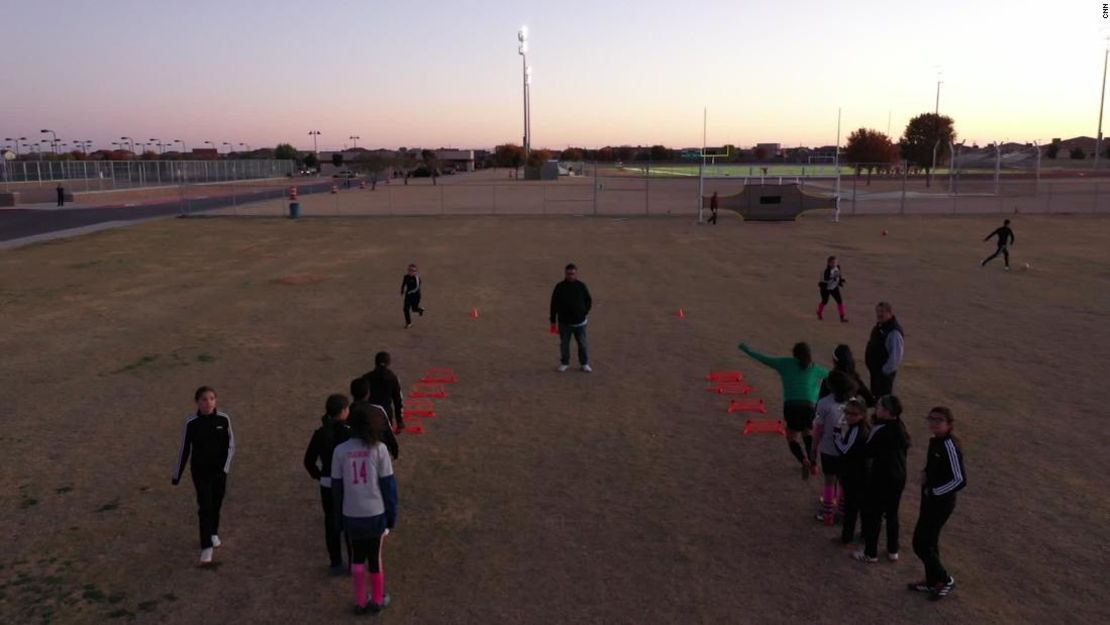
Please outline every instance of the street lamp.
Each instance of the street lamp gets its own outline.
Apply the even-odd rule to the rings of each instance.
[[[131,150],[133,154],[135,149],[135,144],[133,138],[124,136],[124,137],[119,138],[121,139],[121,146],[123,141],[126,141],[130,142]]]
[[[939,98],[942,72],[938,67],[937,74],[937,82],[935,108],[935,134],[938,135],[933,149],[932,158],[932,165],[929,174],[929,180],[930,184],[935,174],[936,165],[937,159],[937,152],[940,144],[939,129],[940,125],[939,110]]]
[[[55,153],[57,152],[57,138],[56,134],[53,130],[47,129],[43,129],[39,132],[44,133],[51,133],[53,138],[51,144]]]
[[[314,147],[314,153],[318,153],[317,138],[321,133],[319,130],[311,130],[307,133],[313,137]]]
[[[1102,81],[1102,87],[1100,93],[1100,106],[1098,128],[1096,143],[1094,167],[1097,170],[1099,164],[1102,140],[1103,136],[1102,129],[1103,114],[1107,68],[1107,61],[1110,56],[1110,38],[1107,38],[1108,44],[1104,53],[1104,67]]]
[[[201,143],[203,144],[207,144],[212,145],[212,148],[217,150],[218,153],[218,150],[215,145],[212,141],[205,141]]]
[[[243,143],[239,143],[239,145],[243,147],[246,150],[244,151],[250,152],[251,150],[249,144]]]
[[[187,152],[187,149],[185,144],[182,140],[178,139],[174,139],[172,143],[180,143],[182,147],[182,152],[183,154]]]
[[[349,139],[353,141],[353,148],[357,149],[357,141],[362,137],[358,136],[350,136]]]
[[[519,44],[518,47],[518,53],[522,58],[523,100],[523,117],[524,135],[523,140],[524,158],[525,164],[527,164],[530,148],[530,122],[529,91],[530,77],[531,73],[527,63],[528,41],[528,31],[527,26],[522,26],[518,32],[517,36]]]
[[[150,138],[152,139],[149,139],[151,146],[157,147],[160,149],[159,150],[160,155],[162,151],[161,148],[162,144],[161,144],[159,139],[155,138]]]
[[[4,141],[13,141],[15,144],[17,158],[20,154],[20,141],[27,141],[27,137],[20,137],[18,138],[5,138]]]
[[[222,142],[222,145],[228,146],[228,155],[230,155],[232,151],[233,146],[232,143],[226,142]]]

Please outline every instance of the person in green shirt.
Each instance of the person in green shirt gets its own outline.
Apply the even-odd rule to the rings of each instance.
[[[817,470],[815,460],[811,455],[813,449],[812,424],[821,383],[830,373],[827,368],[812,361],[811,349],[806,342],[795,343],[790,357],[773,357],[765,355],[751,348],[745,343],[739,344],[739,349],[756,360],[778,372],[782,380],[784,400],[783,413],[786,424],[788,444],[791,452],[802,465],[802,478],[806,479]],[[806,452],[802,447],[799,437],[803,439]]]

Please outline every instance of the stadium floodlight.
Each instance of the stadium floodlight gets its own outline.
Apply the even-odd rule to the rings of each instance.
[[[1106,49],[1104,52],[1104,64],[1102,80],[1102,86],[1100,92],[1100,103],[1098,127],[1096,142],[1094,168],[1097,169],[1099,165],[1102,140],[1103,136],[1102,129],[1103,115],[1107,69],[1107,62],[1110,57],[1110,37],[1108,37]]]
[[[357,141],[362,138],[361,137],[356,135],[349,136],[349,139],[352,140],[353,144],[353,148],[357,149]]]
[[[123,145],[122,141],[129,141],[130,143],[131,148],[131,152],[134,153],[135,147],[134,141],[131,137],[127,137],[125,136],[120,138],[121,140],[121,146]]]
[[[314,147],[314,153],[318,154],[317,137],[322,133],[318,130],[311,130],[307,133],[313,137]]]
[[[187,148],[184,142],[180,139],[174,139],[172,143],[180,143],[182,148],[182,153],[186,153],[187,152]]]
[[[249,144],[243,143],[242,142],[238,144],[243,147],[247,152],[251,151]]]
[[[52,136],[52,141],[51,143],[54,153],[57,153],[57,146],[58,140],[56,134],[53,130],[47,129],[43,129],[39,132],[44,133],[50,133]]]

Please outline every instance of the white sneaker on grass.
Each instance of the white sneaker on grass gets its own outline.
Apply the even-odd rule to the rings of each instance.
[[[890,562],[897,562],[899,559],[899,554],[897,553],[889,553],[888,552],[887,557]]]
[[[557,369],[558,372],[565,372],[569,369],[569,365],[561,364]]]
[[[586,373],[590,373],[593,371],[589,364],[586,364],[581,367],[581,371]]]
[[[211,537],[212,548],[216,548],[221,547],[222,543],[218,536],[218,535],[213,534]]]
[[[210,564],[213,560],[213,548],[206,548],[201,550],[200,558],[199,560],[200,564]]]

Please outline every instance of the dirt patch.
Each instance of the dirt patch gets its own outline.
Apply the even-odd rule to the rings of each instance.
[[[299,286],[317,284],[328,281],[328,277],[310,274],[298,274],[296,275],[289,275],[274,279],[274,283],[290,286]]]

